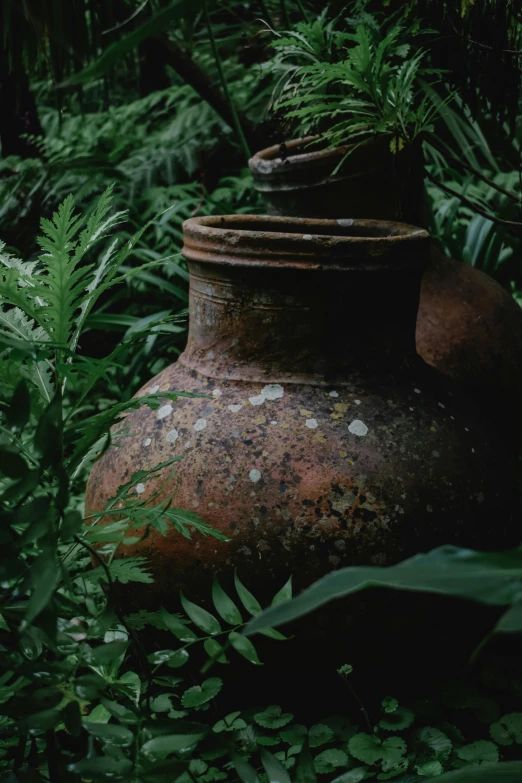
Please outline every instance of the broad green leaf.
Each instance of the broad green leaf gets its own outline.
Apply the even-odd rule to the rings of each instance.
[[[102,704],[108,711],[111,715],[124,724],[135,724],[139,719],[137,714],[117,702],[106,699],[102,699]]]
[[[222,619],[229,624],[235,626],[240,625],[244,622],[241,614],[235,604],[221,587],[216,577],[214,577],[212,588],[212,596],[215,608]]]
[[[161,759],[165,758],[172,753],[182,751],[192,747],[204,737],[205,733],[187,734],[180,735],[172,734],[159,736],[149,740],[142,745],[141,749],[141,753],[148,758]]]
[[[310,750],[308,742],[306,740],[298,757],[295,778],[295,783],[316,783],[317,779],[317,776],[313,759]]]
[[[132,672],[127,672],[120,677],[116,683],[118,687],[126,693],[136,706],[138,706],[141,690],[141,683],[138,673],[130,671]]]
[[[99,646],[92,650],[91,651],[88,660],[89,663],[97,665],[102,665],[112,663],[125,653],[130,643],[126,641],[113,641]]]
[[[290,723],[294,716],[289,713],[282,713],[281,707],[277,705],[273,705],[266,708],[264,711],[254,714],[254,721],[264,728],[274,728],[272,729],[280,728]]]
[[[94,707],[91,711],[88,716],[90,722],[94,723],[100,723],[105,724],[109,722],[111,718],[111,714],[104,705],[100,703]]]
[[[377,780],[387,780],[395,778],[399,775],[401,775],[407,771],[409,764],[407,759],[399,759],[398,761],[394,762],[383,760],[381,769],[383,770],[377,775]]]
[[[400,731],[411,726],[415,719],[415,714],[410,710],[399,706],[397,709],[379,720],[378,725],[383,729],[389,731]]]
[[[233,648],[252,663],[261,665],[261,662],[253,645],[245,636],[234,631],[229,633],[228,638]]]
[[[235,587],[239,597],[244,607],[251,615],[256,616],[262,612],[262,608],[258,601],[242,583],[239,578],[236,571],[234,574]]]
[[[497,746],[492,742],[485,740],[479,740],[462,747],[457,750],[457,754],[460,759],[470,764],[477,765],[490,762],[491,763],[498,762],[499,758],[499,751]]]
[[[82,728],[82,719],[79,702],[72,700],[62,709],[62,716],[64,724],[68,732],[71,736],[78,737]]]
[[[511,713],[504,716],[497,722],[491,725],[490,730],[490,734],[493,740],[500,745],[504,746],[508,746],[514,743],[518,744],[522,744],[522,713]]]
[[[291,783],[290,777],[287,771],[278,759],[271,753],[264,748],[260,748],[260,753],[261,761],[266,774],[268,783]]]
[[[213,727],[213,731],[216,733],[220,733],[224,731],[233,731],[246,728],[247,726],[246,722],[240,718],[240,711],[236,711],[228,715],[223,719],[217,722]]]
[[[271,605],[275,606],[279,604],[292,598],[292,578],[291,575],[285,584],[276,594],[272,600]]]
[[[168,612],[162,607],[160,611],[160,616],[165,628],[173,633],[175,637],[181,641],[186,642],[193,640],[197,638],[196,634],[176,615]]]
[[[30,395],[27,387],[24,381],[20,381],[16,387],[12,397],[9,407],[5,412],[5,419],[8,426],[21,430],[25,427],[29,420],[30,415],[31,401]]]
[[[360,733],[350,738],[348,745],[349,752],[357,759],[367,764],[375,764],[378,762],[385,762],[389,764],[397,763],[406,752],[406,745],[403,739],[399,737],[391,737],[383,741],[377,736],[364,733]]]
[[[100,675],[93,673],[91,674],[82,675],[76,679],[74,686],[76,694],[80,700],[92,701],[101,695],[107,686],[106,682]]]
[[[124,758],[117,759],[105,756],[100,756],[89,759],[85,758],[73,764],[69,765],[68,770],[82,776],[82,779],[93,780],[108,779],[113,780],[121,778],[128,774],[134,765],[131,760]]]
[[[493,767],[489,763],[482,766],[472,766],[444,774],[437,778],[437,783],[519,783],[522,778],[522,761],[512,761],[498,763]]]
[[[361,766],[352,769],[342,774],[330,782],[332,783],[358,783],[368,777],[368,766]]]
[[[437,760],[433,760],[420,765],[415,768],[418,775],[429,778],[436,777],[442,774],[443,770],[442,764]]]
[[[204,649],[210,659],[216,660],[219,663],[225,664],[228,663],[223,646],[215,639],[211,638],[207,638],[204,642]]]
[[[29,599],[23,623],[24,627],[32,623],[48,604],[52,597],[54,591],[59,579],[59,573],[55,559],[49,552],[44,551],[31,566],[31,579],[33,586],[33,590]]]
[[[61,712],[57,709],[50,709],[36,712],[25,717],[23,721],[25,729],[46,731],[54,728],[61,720]]]
[[[167,662],[167,666],[174,668],[178,668],[182,666],[187,662],[189,658],[189,654],[188,650],[184,649],[179,650],[174,652],[169,658]]]
[[[346,767],[348,763],[348,757],[345,752],[336,748],[324,750],[315,757],[314,761],[317,772],[322,773],[331,773],[341,767]]]
[[[494,632],[497,633],[519,633],[522,629],[522,602],[517,602],[507,609],[505,613],[500,618],[495,627]]]
[[[444,733],[438,729],[433,727],[425,727],[418,731],[415,737],[416,741],[420,743],[434,755],[436,759],[447,759],[452,751],[452,743],[449,737]]]
[[[303,725],[298,724],[294,724],[282,730],[280,734],[282,740],[290,745],[303,745],[306,739],[308,732],[307,728]]]
[[[187,708],[200,706],[212,700],[220,691],[222,689],[223,683],[220,678],[215,677],[204,680],[202,684],[193,686],[184,692],[182,699],[182,705]]]
[[[249,635],[258,632],[261,628],[272,627],[295,620],[332,600],[363,590],[376,587],[425,592],[459,597],[490,605],[508,605],[518,598],[522,576],[522,550],[504,553],[484,553],[445,545],[426,554],[417,555],[397,565],[388,567],[348,567],[329,574],[316,582],[292,600],[267,609],[248,623],[245,633]]]
[[[158,713],[167,713],[171,711],[173,707],[171,700],[172,697],[171,694],[161,694],[151,700],[150,706],[152,711]]]
[[[232,753],[231,756],[233,764],[237,774],[242,782],[243,783],[260,783],[256,770],[240,755],[236,753]]]
[[[97,722],[84,721],[83,725],[87,732],[96,738],[108,744],[123,747],[128,747],[134,742],[134,734],[126,727],[114,724],[108,724]]]
[[[331,741],[334,736],[333,730],[325,724],[317,724],[312,726],[308,734],[308,740],[311,747],[318,747]]]
[[[181,592],[181,599],[183,607],[188,616],[196,626],[206,633],[213,635],[217,634],[221,632],[221,626],[215,617],[206,610],[190,601]]]

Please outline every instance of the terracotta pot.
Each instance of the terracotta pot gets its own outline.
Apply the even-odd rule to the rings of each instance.
[[[125,441],[113,447],[95,464],[87,489],[87,508],[99,510],[134,473],[178,456],[181,461],[135,489],[143,497],[172,498],[172,506],[193,511],[232,539],[228,544],[196,535],[193,542],[170,530],[165,537],[154,532],[134,547],[122,548],[121,555],[146,555],[157,580],[148,593],[164,603],[182,587],[208,598],[208,581],[213,573],[230,575],[233,569],[260,594],[271,595],[291,572],[298,590],[330,570],[348,564],[389,564],[446,542],[480,548],[504,548],[519,541],[512,470],[500,441],[466,399],[462,402],[449,381],[422,363],[415,352],[415,325],[422,274],[428,261],[429,237],[423,230],[403,224],[364,220],[336,221],[247,216],[193,218],[184,224],[184,250],[190,270],[190,328],[187,348],[178,361],[146,384],[138,394],[179,390],[207,395],[164,403],[156,412],[145,406],[125,417]]]
[[[423,277],[416,335],[418,353],[427,363],[467,386],[482,397],[483,404],[490,409],[500,402],[507,417],[519,416],[522,387],[522,310],[504,288],[480,271],[448,258],[433,244],[430,262]],[[269,214],[305,217],[403,219],[420,226],[425,224],[423,168],[420,148],[395,156],[390,152],[387,138],[371,138],[347,155],[350,146],[323,151],[310,146],[313,136],[265,149],[255,155],[249,162],[256,189],[262,193]],[[340,171],[331,175],[341,163]]]

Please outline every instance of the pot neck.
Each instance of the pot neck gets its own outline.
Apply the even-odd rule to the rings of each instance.
[[[273,248],[272,261],[256,262],[251,248],[249,260],[241,251],[241,237],[230,245],[236,252],[236,258],[230,258],[229,249],[221,236],[212,252],[201,248],[201,240],[187,242],[183,252],[189,259],[190,283],[190,319],[188,345],[180,361],[192,369],[212,378],[272,382],[341,383],[350,379],[354,373],[367,374],[394,372],[417,362],[415,346],[415,329],[422,274],[426,263],[426,242],[399,242],[386,253],[386,262],[365,253],[371,245],[371,237],[355,254],[349,243],[327,262],[321,259],[321,239],[327,240],[326,236],[313,235],[318,245],[317,256],[307,249],[313,260],[303,262],[296,247],[293,256],[288,247]],[[266,245],[270,247],[273,237],[265,236]],[[311,221],[324,224],[335,221]]]

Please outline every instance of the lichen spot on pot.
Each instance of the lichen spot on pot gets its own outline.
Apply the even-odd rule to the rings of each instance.
[[[172,413],[174,407],[170,404],[165,404],[160,407],[157,412],[157,419],[160,420],[165,418]]]
[[[175,443],[179,436],[178,430],[174,428],[167,433],[166,437],[166,441],[170,443]]]
[[[261,472],[257,469],[252,469],[249,473],[249,478],[252,483],[256,483],[260,481],[261,477]]]
[[[207,421],[203,418],[199,418],[195,423],[194,426],[194,430],[199,432],[205,429],[207,425]]]
[[[349,432],[357,436],[362,437],[366,436],[368,432],[368,427],[363,421],[359,420],[354,420],[348,427]]]
[[[283,397],[284,395],[284,388],[279,384],[269,384],[264,387],[259,394],[251,397],[249,399],[250,404],[255,406],[263,404],[266,401],[274,401]]]

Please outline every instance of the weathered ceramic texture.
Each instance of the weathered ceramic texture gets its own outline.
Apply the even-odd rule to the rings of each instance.
[[[417,352],[427,363],[483,395],[487,405],[496,404],[500,398],[511,416],[517,415],[522,388],[522,310],[504,288],[484,273],[447,257],[433,244],[430,261],[423,278],[417,324]],[[250,164],[256,187],[263,195],[269,214],[308,217],[395,219],[399,216],[417,225],[425,225],[422,171],[422,160],[419,154],[405,161],[398,160],[390,153],[386,139],[371,139],[351,151],[348,146],[322,152],[309,146],[310,138],[288,142],[282,159],[279,145],[261,151],[251,159]],[[400,189],[407,192],[399,199]],[[340,163],[339,172],[331,175]]]
[[[192,510],[231,539],[230,544],[196,536],[192,542],[172,531],[164,538],[155,533],[122,553],[147,555],[155,575],[154,596],[164,602],[181,587],[208,597],[205,576],[237,570],[250,586],[270,594],[292,572],[298,589],[330,570],[349,564],[389,564],[439,544],[450,543],[499,549],[520,539],[514,512],[512,472],[496,436],[477,415],[469,401],[461,402],[450,383],[419,360],[415,351],[415,323],[421,277],[428,247],[427,233],[407,226],[366,221],[326,221],[233,216],[192,219],[185,224],[185,253],[190,269],[190,325],[188,346],[178,361],[144,386],[138,394],[178,390],[201,393],[205,398],[180,398],[153,411],[144,406],[125,418],[126,436],[95,465],[88,485],[87,508],[99,509],[133,473],[177,456],[183,459],[161,477],[135,487],[145,500],[158,491],[176,507]]]

